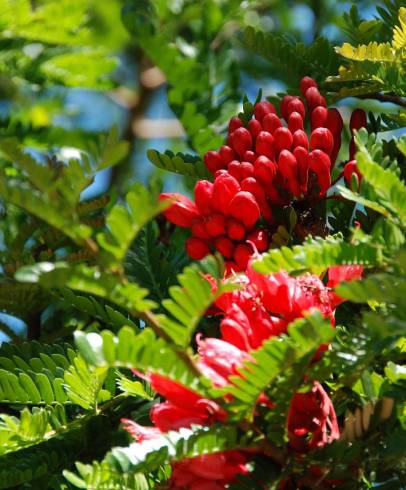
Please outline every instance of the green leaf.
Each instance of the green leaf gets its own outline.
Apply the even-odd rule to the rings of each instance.
[[[303,245],[297,245],[290,248],[283,246],[279,249],[273,249],[261,255],[261,257],[253,263],[253,268],[257,271],[263,274],[267,274],[284,270],[290,273],[300,273],[305,271],[309,271],[319,275],[329,267],[335,265],[356,264],[370,267],[379,264],[382,259],[382,253],[379,247],[369,243],[360,242],[358,243],[348,243],[333,237],[328,237],[325,239],[317,238],[309,240]]]
[[[189,345],[192,336],[199,322],[206,312],[209,307],[223,292],[234,288],[233,284],[225,284],[218,280],[220,276],[219,265],[215,257],[207,257],[200,266],[194,265],[186,267],[178,277],[179,285],[169,287],[169,293],[171,298],[163,300],[162,304],[171,317],[159,315],[159,323],[162,328],[177,345],[185,347]],[[202,268],[206,268],[217,271],[212,276],[213,280],[217,280],[216,294],[211,291],[212,287],[208,280],[204,277]]]
[[[112,81],[109,75],[117,66],[117,60],[109,56],[104,49],[90,49],[88,48],[65,53],[54,56],[49,59],[41,65],[40,69],[43,75],[56,83],[61,82],[70,87],[83,87],[104,89],[112,87]],[[86,70],[82,69],[86,65]]]
[[[382,168],[379,163],[375,162],[367,146],[367,134],[365,130],[362,130],[354,137],[359,150],[356,155],[358,167],[366,182],[372,186],[378,197],[379,203],[388,209],[393,214],[395,218],[400,220],[400,224],[404,227],[406,222],[406,202],[405,198],[406,192],[406,186],[392,170]]]
[[[108,370],[103,372],[102,370],[96,371],[90,369],[82,357],[78,356],[73,359],[73,363],[64,376],[65,386],[69,399],[76,404],[87,410],[95,410],[97,407],[98,397]]]
[[[135,314],[142,312],[155,307],[155,303],[146,298],[148,291],[132,283],[124,283],[119,275],[101,271],[98,267],[90,267],[84,264],[70,265],[63,262],[49,263],[51,262],[43,262],[30,266],[25,266],[18,270],[15,276],[17,280],[22,282],[37,283],[46,288],[69,288],[78,291],[87,293],[105,298]]]
[[[119,473],[130,473],[151,471],[170,461],[179,461],[186,458],[190,458],[205,454],[209,454],[226,450],[243,448],[249,446],[249,436],[240,436],[236,427],[224,425],[208,427],[196,427],[193,431],[188,429],[181,429],[177,432],[173,431],[163,434],[159,438],[139,443],[134,443],[127,447],[116,447],[107,455],[104,461]]]
[[[176,381],[196,391],[205,392],[200,380],[190,365],[179,352],[176,347],[157,337],[149,328],[138,334],[128,327],[124,327],[119,331],[117,336],[113,336],[110,331],[103,331],[100,335],[95,333],[86,334],[80,331],[75,332],[75,340],[79,351],[89,364],[99,368],[125,368],[157,373]]]
[[[201,179],[206,179],[210,178],[210,174],[207,169],[203,161],[198,156],[188,155],[181,153],[174,153],[168,150],[164,154],[152,149],[147,150],[148,159],[158,168],[179,174],[193,177]]]
[[[126,195],[126,207],[120,204],[116,204],[107,215],[106,222],[108,230],[98,234],[97,238],[100,245],[106,251],[120,264],[123,260],[132,242],[138,233],[147,222],[167,208],[170,204],[170,201],[159,201],[157,196],[151,194],[146,188],[138,184]]]

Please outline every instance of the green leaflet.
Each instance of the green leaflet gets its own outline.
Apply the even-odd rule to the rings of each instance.
[[[145,224],[168,207],[171,201],[159,201],[157,196],[153,194],[140,184],[136,184],[126,196],[126,205],[116,204],[111,210],[107,216],[106,220],[107,230],[97,235],[97,239],[101,247],[111,256],[106,259],[106,262],[111,265],[115,263],[119,264],[123,261],[130,246],[136,236]]]
[[[325,239],[318,238],[310,240],[303,245],[297,245],[290,248],[284,246],[279,249],[274,249],[267,252],[254,262],[253,268],[259,272],[265,274],[277,272],[281,270],[285,270],[289,273],[298,273],[309,271],[319,275],[326,270],[329,266],[344,264],[357,264],[370,267],[380,263],[382,259],[382,253],[380,248],[373,244],[361,242],[357,243],[348,243],[333,237],[329,237]]]
[[[119,474],[105,462],[100,463],[96,462],[87,465],[77,462],[75,465],[78,474],[66,470],[62,471],[66,479],[75,487],[84,489],[103,490],[149,490],[150,488],[145,475],[141,473]]]
[[[132,283],[123,283],[119,275],[107,272],[103,272],[96,266],[90,267],[84,264],[70,265],[63,262],[57,262],[55,263],[38,263],[32,266],[26,266],[21,268],[16,274],[16,279],[22,282],[37,283],[47,288],[69,288],[78,291],[87,293],[105,298],[135,314],[155,307],[155,304],[147,298],[148,291]]]
[[[115,447],[107,455],[101,464],[95,462],[92,468],[81,465],[78,469],[81,475],[90,479],[95,473],[108,468],[117,475],[126,474],[128,477],[139,472],[151,471],[168,462],[226,450],[249,446],[249,435],[240,436],[236,427],[223,425],[217,426],[196,428],[192,431],[188,429],[181,429],[177,432],[173,431],[163,434],[159,438],[141,443],[134,443],[127,447]],[[81,488],[88,488],[82,486],[77,476],[69,472],[65,472],[65,477],[72,483]]]
[[[11,451],[35,444],[50,436],[52,429],[59,429],[67,424],[66,414],[63,405],[56,404],[52,407],[41,408],[33,407],[31,411],[27,408],[22,409],[19,417],[3,414],[0,415],[0,439],[2,443],[0,450],[1,455],[5,454]]]
[[[390,211],[395,219],[400,221],[400,223],[404,228],[406,221],[406,202],[405,198],[406,192],[406,186],[394,172],[389,168],[385,169],[374,160],[374,156],[370,151],[370,146],[368,140],[368,136],[365,130],[361,130],[356,136],[356,142],[359,150],[356,156],[357,160],[357,164],[366,182],[371,185],[377,196],[380,204]]]
[[[219,267],[222,267],[222,263],[219,264],[214,257],[207,257],[202,263],[200,267],[194,265],[186,267],[178,277],[179,285],[169,287],[170,299],[163,300],[162,304],[167,311],[172,316],[159,315],[159,321],[160,325],[176,344],[182,347],[186,348],[189,344],[193,334],[199,322],[215,299],[224,292],[236,288],[231,284],[224,284],[217,278],[221,277]],[[208,280],[204,277],[202,267],[210,271],[212,279],[216,281],[216,294],[211,293],[212,287]]]
[[[28,342],[18,346],[7,344],[3,344],[0,350],[0,400],[5,403],[41,404],[60,404],[71,403],[64,387],[64,371],[68,368],[76,353],[68,346],[48,345],[35,342]]]
[[[123,327],[115,337],[108,329],[98,334],[94,333],[86,334],[77,330],[75,337],[76,344],[81,354],[89,364],[99,368],[120,367],[158,373],[187,386],[191,389],[204,393],[205,390],[199,379],[184,358],[179,356],[176,346],[170,344],[159,338],[148,328],[138,335],[130,327]]]
[[[302,43],[293,44],[280,35],[269,32],[256,31],[253,27],[246,27],[244,34],[244,41],[246,45],[256,53],[262,56],[278,68],[283,68],[281,75],[289,79],[289,75],[299,79],[304,76],[314,76],[322,78],[322,75],[327,76],[338,68],[338,57],[335,53],[331,45],[326,39],[321,37],[317,38],[315,42],[309,46]],[[290,63],[285,63],[288,58]]]
[[[81,356],[78,356],[74,358],[69,370],[65,372],[64,378],[65,382],[65,388],[68,396],[71,401],[76,404],[87,410],[96,410],[98,401],[107,401],[110,397],[110,393],[106,390],[102,390],[102,387],[107,371],[96,371],[89,368]]]
[[[201,179],[207,179],[211,177],[203,161],[199,157],[180,153],[175,154],[169,150],[164,153],[151,149],[147,151],[148,159],[158,168],[179,174],[193,177]]]
[[[62,301],[67,305],[74,306],[79,311],[84,312],[108,325],[113,330],[117,330],[126,324],[137,331],[138,327],[130,318],[119,311],[114,309],[108,305],[103,304],[101,301],[91,296],[87,296],[76,294],[71,290],[67,289],[63,289],[58,292]]]

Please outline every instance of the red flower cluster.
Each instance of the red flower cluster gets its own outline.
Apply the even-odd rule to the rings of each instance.
[[[227,387],[230,375],[239,375],[238,369],[243,366],[244,361],[251,359],[250,351],[261,346],[264,340],[285,333],[290,322],[303,316],[306,311],[316,308],[334,325],[333,308],[343,300],[329,289],[342,281],[359,278],[362,273],[362,267],[352,266],[338,266],[329,269],[327,286],[316,276],[307,274],[294,278],[283,272],[266,276],[255,273],[249,265],[246,276],[239,277],[238,281],[243,281],[240,289],[224,293],[216,301],[217,313],[222,315],[221,326],[221,339],[197,337],[198,353],[196,364],[202,374],[210,379],[215,386]],[[142,427],[132,421],[124,420],[126,428],[138,441],[159,438],[161,434],[172,430],[187,429],[195,425],[206,426],[227,421],[227,411],[216,402],[207,399],[190,389],[160,375],[150,374],[148,378],[154,390],[167,400],[152,407],[151,416],[154,427]],[[305,452],[327,444],[340,436],[333,405],[320,383],[315,382],[309,392],[295,394],[292,399],[287,424],[290,446],[294,451]],[[249,472],[246,464],[248,457],[244,451],[225,451],[172,463],[171,488],[198,490],[223,489],[239,475]],[[275,409],[271,401],[262,394],[257,401],[269,409]]]
[[[191,229],[192,235],[186,242],[187,253],[193,259],[198,260],[216,249],[226,258],[230,270],[245,270],[250,256],[254,250],[265,251],[269,245],[269,230],[278,224],[273,211],[288,204],[293,200],[322,199],[331,185],[331,172],[340,149],[343,122],[340,114],[336,108],[327,109],[325,100],[318,90],[316,82],[307,76],[301,80],[300,88],[303,98],[287,95],[281,101],[281,119],[277,114],[275,107],[268,100],[255,104],[254,116],[246,126],[240,118],[234,116],[229,123],[228,145],[221,146],[219,151],[209,151],[205,156],[206,166],[214,177],[214,182],[198,181],[194,191],[194,202],[181,194],[163,193],[161,198],[172,198],[175,202],[165,213],[166,218],[174,224]],[[365,111],[355,110],[351,118],[350,129],[358,129],[366,124]],[[354,160],[345,165],[343,175],[346,181],[350,183],[354,174],[360,178]],[[309,139],[305,131],[306,104],[310,122],[311,132]],[[354,157],[355,145],[352,138],[350,149],[350,159]],[[258,226],[260,218],[264,224]]]

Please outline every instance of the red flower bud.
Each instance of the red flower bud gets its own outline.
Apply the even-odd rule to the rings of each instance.
[[[230,215],[235,218],[241,221],[245,226],[249,230],[258,220],[260,216],[260,210],[257,202],[252,194],[248,192],[244,191],[239,191],[233,198],[230,204],[229,209]]]
[[[322,127],[326,127],[326,124],[328,116],[328,111],[325,107],[321,106],[317,106],[311,113],[311,129],[312,131],[317,128]]]
[[[265,131],[261,131],[257,137],[256,142],[256,153],[259,155],[264,155],[267,157],[272,159],[274,156],[274,149],[273,145],[274,141],[273,137],[270,133]]]
[[[194,202],[185,196],[181,194],[175,193],[161,193],[160,200],[169,199],[175,200],[175,202],[167,209],[163,213],[167,220],[176,225],[182,227],[190,228],[194,219],[195,219],[201,216]]]
[[[293,152],[297,162],[298,166],[298,174],[301,190],[303,193],[307,193],[308,172],[309,168],[308,159],[308,154],[307,150],[302,147],[298,146]]]
[[[201,239],[193,237],[186,240],[186,251],[190,258],[194,260],[200,260],[210,253],[210,249],[206,242]]]
[[[291,152],[287,150],[283,150],[279,155],[278,164],[279,171],[286,181],[286,183],[291,193],[297,197],[299,197],[301,192],[300,187],[298,176],[298,165],[295,156]]]
[[[262,122],[263,127],[265,131],[272,133],[277,129],[277,128],[282,127],[282,123],[280,119],[276,114],[272,113],[266,115]]]
[[[276,164],[263,155],[257,158],[254,164],[254,177],[266,188],[270,187],[273,182],[277,172],[277,168]]]
[[[258,203],[265,200],[265,193],[263,188],[262,187],[254,177],[249,177],[244,179],[241,183],[241,190],[249,192],[254,196]]]
[[[260,122],[256,119],[251,119],[248,124],[248,127],[249,131],[254,139],[255,139],[262,130],[262,127]]]
[[[229,218],[226,223],[227,235],[233,240],[240,241],[245,237],[245,233],[246,231],[244,225],[239,221],[233,218]]]
[[[224,168],[224,163],[219,153],[215,151],[210,151],[205,154],[204,159],[205,164],[209,171],[213,174],[218,170]]]
[[[230,134],[234,132],[236,130],[241,127],[243,127],[243,122],[237,117],[232,117],[229,122],[228,131]]]
[[[255,230],[250,233],[247,237],[247,241],[251,241],[259,252],[263,252],[267,250],[269,245],[269,238],[268,233],[267,231],[263,229],[258,229],[260,230]]]
[[[206,229],[209,235],[213,237],[219,236],[224,234],[225,232],[225,218],[223,214],[216,213],[209,216],[208,217],[205,224]]]
[[[277,114],[275,108],[271,102],[265,100],[260,102],[255,105],[254,112],[255,118],[262,123],[263,118],[268,114],[271,113]]]
[[[352,160],[347,163],[344,167],[344,171],[343,172],[345,181],[352,191],[352,179],[353,175],[355,175],[357,179],[357,190],[359,191],[360,186],[362,177],[362,175],[359,170],[357,166],[356,160]]]
[[[215,179],[214,183],[213,192],[213,196],[212,200],[213,208],[219,211],[224,214],[228,214],[229,206],[232,199],[236,193],[240,190],[240,186],[237,180],[226,172]]]
[[[296,97],[289,95],[285,95],[287,96],[284,96],[281,102],[281,106],[280,106],[282,118],[283,117],[287,122],[288,118],[288,113],[287,111],[289,103],[296,98]]]
[[[240,127],[229,136],[230,146],[241,156],[248,150],[252,150],[252,145],[253,143],[251,134],[246,128]]]
[[[197,182],[195,186],[194,191],[195,203],[197,207],[201,214],[206,215],[210,214],[212,209],[211,204],[213,192],[213,183],[206,180],[202,180]]]
[[[334,137],[337,135],[341,135],[341,133],[343,126],[343,120],[341,115],[337,108],[330,108],[332,109],[328,109],[326,125],[324,126],[326,127],[330,130]]]
[[[242,175],[241,170],[240,163],[238,160],[234,160],[228,164],[228,170],[229,174],[233,176],[237,181],[240,181],[242,179]]]
[[[193,224],[191,228],[192,234],[194,237],[201,238],[205,240],[209,239],[210,237],[206,229],[205,224],[203,220],[196,220]]]
[[[293,133],[293,148],[299,147],[303,147],[307,150],[309,146],[307,135],[303,130],[298,130]]]
[[[316,81],[311,78],[307,76],[306,76],[304,77],[303,77],[300,83],[300,90],[302,95],[305,96],[306,93],[309,88],[313,87],[318,88]]]
[[[281,127],[283,128],[278,128],[274,133],[274,144],[275,148],[277,151],[281,151],[285,149],[288,150],[291,148],[293,141],[292,133],[287,128]]]
[[[306,100],[309,110],[310,114],[317,106],[324,105],[323,102],[322,97],[320,93],[316,87],[311,87],[306,91],[305,96]]]
[[[288,118],[294,112],[296,112],[300,114],[302,119],[306,118],[305,117],[305,107],[302,101],[298,98],[293,98],[295,99],[291,100],[287,106],[287,114]]]
[[[252,163],[242,161],[240,166],[241,172],[241,178],[242,180],[247,178],[253,176],[254,172],[254,167]]]
[[[361,109],[357,109],[352,112],[352,114],[350,120],[350,129],[352,134],[353,130],[358,130],[363,127],[366,127],[367,123],[367,117],[365,111]]]
[[[219,153],[223,163],[223,167],[221,168],[226,168],[228,163],[234,160],[235,156],[234,151],[228,146],[224,145],[220,147]]]
[[[330,131],[326,128],[317,128],[311,133],[310,142],[312,149],[318,149],[322,150],[329,155],[330,155],[333,149],[334,145],[334,140],[332,135]]]
[[[296,131],[298,130],[302,130],[304,129],[303,120],[302,116],[297,112],[292,112],[289,117],[288,124],[288,128],[292,134]]]
[[[257,157],[255,153],[251,151],[246,151],[244,155],[243,156],[243,161],[250,162],[250,163],[254,163]]]
[[[248,262],[252,254],[252,251],[250,246],[248,245],[240,244],[235,248],[234,255],[234,259],[238,266],[241,270],[245,270],[248,264]]]
[[[317,176],[321,194],[325,194],[331,184],[330,169],[331,165],[329,156],[324,152],[318,149],[311,152],[308,156],[309,167]]]
[[[220,237],[215,240],[215,248],[226,258],[230,258],[233,256],[234,250],[234,245],[232,241],[228,238],[224,236]]]

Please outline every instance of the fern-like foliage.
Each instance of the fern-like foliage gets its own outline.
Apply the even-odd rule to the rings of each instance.
[[[210,175],[203,161],[199,157],[180,153],[175,154],[169,150],[164,153],[151,149],[147,151],[148,158],[156,167],[179,174],[202,179],[208,178]]]
[[[367,266],[373,266],[379,263],[382,259],[382,250],[374,244],[362,242],[356,243],[348,243],[338,238],[330,237],[324,240],[319,238],[312,239],[303,245],[298,245],[291,248],[283,246],[279,249],[274,249],[267,252],[255,261],[253,265],[254,269],[261,273],[266,274],[277,272],[282,269],[292,273],[301,273],[306,271],[310,271],[316,274],[320,274],[330,266],[344,264],[357,264]]]
[[[309,47],[302,43],[292,43],[283,36],[269,32],[258,31],[249,26],[244,33],[244,41],[246,45],[256,53],[259,54],[272,63],[277,69],[281,69],[281,76],[288,79],[293,75],[295,79],[299,79],[306,75],[314,77],[321,80],[330,73],[338,68],[338,58],[333,48],[325,38],[320,37],[312,44]],[[288,58],[291,62],[286,64]]]
[[[22,282],[37,283],[46,288],[69,288],[76,291],[83,292],[105,298],[135,314],[155,307],[155,303],[147,298],[148,291],[134,284],[123,281],[120,275],[108,272],[101,271],[97,266],[91,267],[81,264],[70,266],[65,262],[49,263],[38,263],[32,266],[26,266],[20,269],[16,274],[16,279]]]
[[[199,322],[208,308],[216,298],[226,291],[234,288],[233,284],[223,284],[218,279],[215,294],[212,293],[212,286],[203,274],[202,268],[195,266],[188,266],[178,277],[179,285],[170,287],[169,290],[170,299],[163,300],[162,304],[166,310],[170,313],[171,317],[160,315],[159,320],[160,326],[177,345],[185,347],[189,345],[192,336]],[[210,269],[212,280],[221,277],[218,263],[214,257],[207,257],[201,266]]]
[[[358,166],[363,176],[364,185],[362,186],[361,194],[355,193],[341,186],[337,186],[341,195],[347,199],[354,201],[382,215],[395,225],[404,228],[406,221],[406,205],[404,197],[406,192],[406,186],[399,176],[400,169],[395,160],[390,161],[386,158],[382,160],[382,143],[377,142],[375,135],[369,135],[365,130],[361,130],[356,135],[356,139],[358,150],[356,157]],[[402,141],[399,141],[399,148],[402,152]]]
[[[137,185],[126,195],[126,206],[117,203],[111,210],[107,216],[106,220],[107,230],[98,234],[97,238],[100,245],[112,258],[116,265],[121,264],[126,255],[129,248],[136,235],[146,223],[169,206],[171,202],[165,201],[158,201],[158,197],[141,185]],[[110,262],[112,260],[106,259]]]
[[[108,329],[99,334],[93,333],[87,334],[79,331],[75,333],[76,344],[81,354],[89,364],[105,370],[111,367],[118,368],[125,368],[158,373],[183,384],[193,389],[204,393],[205,389],[185,356],[180,355],[176,347],[155,335],[150,328],[137,335],[130,327],[123,327],[115,337]]]
[[[134,443],[127,447],[116,447],[106,456],[102,464],[111,468],[117,473],[135,474],[141,471],[152,471],[169,462],[230,449],[248,448],[250,444],[249,434],[242,438],[235,426],[218,426],[195,428],[194,430],[182,429],[162,434],[159,438],[141,443]],[[91,471],[89,467],[82,468],[81,473],[89,476],[100,470],[99,464],[95,463]],[[79,483],[76,476],[65,471],[65,475],[72,484]]]
[[[64,407],[58,403],[52,407],[48,406],[44,408],[34,407],[30,411],[27,407],[21,411],[20,417],[4,414],[0,415],[0,439],[1,443],[0,452],[0,456],[14,450],[33,445],[53,435],[55,428],[59,430],[68,424]]]
[[[401,96],[406,94],[406,85],[404,81],[404,65],[406,42],[406,7],[400,6],[398,13],[397,25],[392,25],[392,42],[380,43],[374,41],[356,46],[346,43],[336,49],[338,54],[347,60],[347,65],[339,68],[339,74],[328,78],[328,82],[333,84],[333,88],[337,86],[338,94],[343,97],[354,95],[370,94],[374,92],[389,92],[394,91]],[[381,8],[381,13],[385,12]]]
[[[64,387],[64,374],[77,354],[68,345],[60,346],[52,346],[35,342],[28,342],[18,346],[11,344],[3,344],[0,349],[0,364],[1,368],[0,383],[0,398],[3,403],[21,403],[31,405],[70,403],[69,398]]]
[[[109,326],[113,330],[118,331],[121,327],[125,325],[129,326],[137,331],[138,327],[130,317],[124,314],[108,305],[109,304],[104,304],[99,300],[91,296],[76,294],[71,289],[64,289],[59,291],[58,296],[59,301],[60,301],[67,306],[72,306],[79,311],[83,312]]]
[[[64,473],[65,478],[76,488],[100,490],[149,490],[150,488],[146,476],[141,473],[126,473],[120,474],[106,462],[99,463],[95,462],[91,465],[87,465],[77,462],[76,467],[77,473],[65,470]]]

